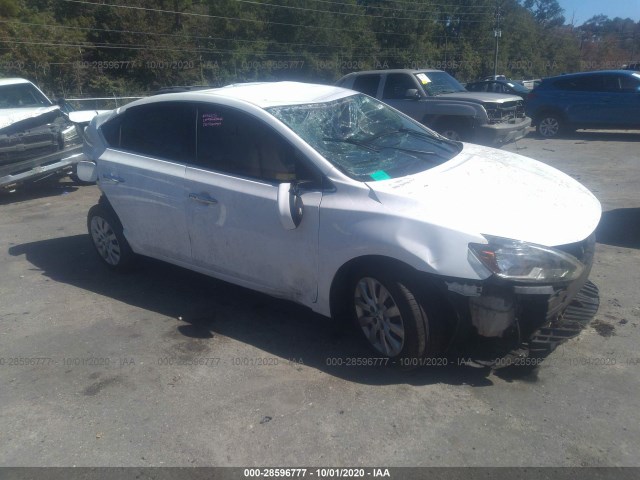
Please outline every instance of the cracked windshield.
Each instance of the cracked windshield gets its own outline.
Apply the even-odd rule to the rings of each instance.
[[[325,103],[272,107],[269,112],[284,123],[344,173],[354,179],[361,181],[377,181],[400,177],[423,171],[445,162],[459,153],[462,148],[461,144],[440,137],[384,105],[364,95],[354,95]]]

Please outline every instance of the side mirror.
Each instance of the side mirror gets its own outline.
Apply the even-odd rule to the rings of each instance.
[[[277,201],[280,219],[280,220],[284,228],[288,230],[292,230],[298,227],[302,221],[304,206],[295,184],[289,183],[282,183],[278,185]]]
[[[83,160],[78,163],[76,168],[76,172],[77,176],[80,180],[84,182],[88,182],[92,183],[97,181],[97,171],[96,164],[91,161],[87,161]]]
[[[405,93],[405,98],[408,99],[414,99],[416,100],[420,98],[420,95],[418,89],[407,89]]]

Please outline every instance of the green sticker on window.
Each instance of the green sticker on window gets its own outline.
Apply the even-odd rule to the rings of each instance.
[[[379,170],[370,174],[370,177],[377,181],[392,179],[391,178],[384,170]]]

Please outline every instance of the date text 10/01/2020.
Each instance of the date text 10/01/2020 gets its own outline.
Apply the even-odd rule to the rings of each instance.
[[[301,478],[307,477],[328,478],[348,478],[381,477],[392,478],[389,469],[385,468],[290,468],[247,468],[242,471],[245,478],[267,478],[278,477]]]

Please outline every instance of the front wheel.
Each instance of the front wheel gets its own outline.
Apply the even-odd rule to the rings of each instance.
[[[122,226],[115,213],[103,205],[99,204],[92,207],[89,211],[87,221],[88,232],[99,256],[106,265],[110,268],[117,271],[125,271],[129,269],[133,262],[135,255],[123,234]]]
[[[470,137],[470,133],[469,126],[462,120],[445,120],[438,123],[434,129],[439,133],[444,136],[451,140],[458,141],[467,141]]]
[[[351,309],[357,323],[370,347],[379,354],[392,359],[416,358],[431,354],[431,338],[429,334],[429,320],[415,293],[395,274],[372,268],[360,269],[353,275],[351,285]]]
[[[541,137],[546,138],[552,138],[556,137],[563,131],[564,127],[562,120],[556,115],[552,114],[548,114],[542,116],[539,120],[536,128],[537,132]]]

